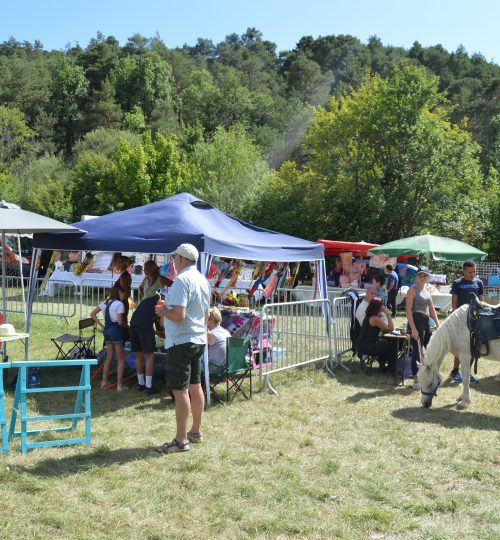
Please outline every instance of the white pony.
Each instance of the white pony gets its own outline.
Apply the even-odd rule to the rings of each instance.
[[[463,382],[463,392],[458,401],[457,408],[464,409],[470,404],[469,387],[469,379],[471,358],[470,333],[467,324],[468,305],[463,305],[451,314],[434,333],[426,349],[426,362],[420,366],[418,373],[418,380],[421,390],[421,401],[423,406],[428,408],[432,405],[432,401],[441,382],[440,368],[446,354],[450,352],[460,359]],[[500,338],[489,342],[490,352],[485,358],[496,360],[500,360]],[[496,381],[500,381],[500,375],[496,375]]]

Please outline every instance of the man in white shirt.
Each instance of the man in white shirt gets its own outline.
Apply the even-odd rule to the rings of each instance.
[[[210,296],[210,287],[206,278],[197,270],[196,265],[199,255],[197,248],[190,244],[181,244],[171,255],[178,275],[168,293],[165,306],[156,306],[156,314],[164,318],[166,358],[165,369],[168,389],[172,391],[175,399],[177,433],[173,440],[155,448],[157,452],[165,454],[190,450],[189,442],[202,442],[201,422],[204,405],[204,396],[201,384],[201,361],[207,342],[207,332],[206,328]],[[191,430],[187,432],[187,424],[190,413],[192,413],[193,421]]]
[[[367,308],[369,304],[376,296],[376,291],[374,287],[367,289],[364,299],[361,301],[356,310],[355,317],[361,327],[365,317],[365,313]]]

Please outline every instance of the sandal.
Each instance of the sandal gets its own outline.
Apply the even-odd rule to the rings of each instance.
[[[185,452],[190,450],[189,442],[182,443],[174,439],[169,443],[165,443],[159,447],[155,447],[155,451],[161,454],[166,454],[180,452]]]
[[[190,443],[199,443],[203,441],[203,437],[201,432],[196,432],[188,431],[187,436],[188,439]]]

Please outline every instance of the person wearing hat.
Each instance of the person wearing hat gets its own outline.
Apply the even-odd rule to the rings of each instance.
[[[196,265],[199,255],[197,248],[190,244],[182,244],[171,254],[178,275],[169,290],[165,306],[156,306],[156,314],[164,318],[166,358],[165,370],[167,387],[174,395],[176,415],[176,434],[173,440],[155,448],[157,452],[164,454],[189,451],[189,443],[202,442],[201,425],[204,402],[204,396],[201,384],[201,362],[207,342],[207,332],[206,328],[210,297],[210,287],[206,278],[197,270]],[[192,414],[192,427],[188,433],[187,426],[190,413]]]
[[[429,341],[431,335],[429,321],[429,315],[435,321],[436,327],[439,327],[440,323],[429,292],[425,287],[430,275],[429,269],[424,266],[420,266],[417,271],[415,282],[409,289],[406,298],[406,313],[411,332],[412,358],[412,370],[414,378],[414,387],[418,388],[417,374],[418,370],[418,364],[421,360],[421,353],[422,347],[426,347]]]

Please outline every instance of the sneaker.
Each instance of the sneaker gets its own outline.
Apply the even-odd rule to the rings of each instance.
[[[125,385],[121,384],[122,385],[117,385],[117,390],[118,392],[125,391],[129,390],[129,387]]]
[[[187,436],[190,443],[199,443],[203,441],[203,437],[201,432],[196,433],[191,431],[188,431]]]
[[[470,383],[475,384],[479,384],[478,378],[477,380],[471,373],[469,379],[470,381]]]
[[[155,447],[155,451],[161,454],[166,454],[173,453],[190,451],[189,442],[184,443],[180,442],[174,439],[169,443],[165,443],[159,447]]]
[[[144,385],[138,384],[138,391],[140,392],[144,392],[146,390],[146,386]]]
[[[450,376],[455,382],[460,383],[462,382],[462,377],[459,371],[459,369],[452,369],[450,373]]]
[[[145,393],[148,395],[155,395],[160,393],[160,390],[157,388],[153,387],[147,388],[149,387],[145,387]]]

